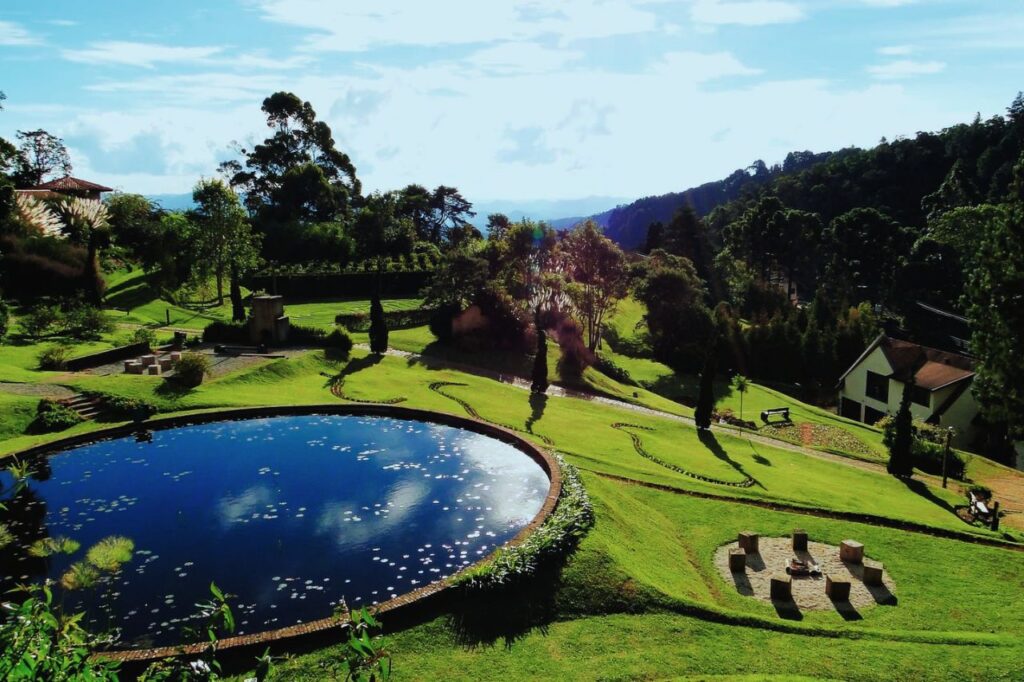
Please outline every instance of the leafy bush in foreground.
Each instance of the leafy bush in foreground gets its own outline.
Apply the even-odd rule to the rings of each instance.
[[[349,355],[353,347],[353,341],[347,332],[342,327],[336,327],[331,333],[327,335],[323,342],[325,346],[325,354],[329,359],[338,360],[346,359]]]
[[[60,345],[55,345],[47,348],[40,352],[38,356],[38,365],[41,370],[59,371],[65,369],[67,361],[71,354],[71,350],[68,346]]]

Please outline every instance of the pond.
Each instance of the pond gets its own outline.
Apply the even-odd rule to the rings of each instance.
[[[67,608],[86,611],[89,629],[120,632],[117,648],[161,646],[180,642],[199,601],[208,600],[211,580],[231,595],[239,634],[276,629],[330,616],[343,598],[352,609],[379,603],[443,578],[483,558],[517,534],[541,510],[551,482],[539,463],[512,445],[471,431],[432,423],[377,416],[302,415],[213,422],[154,431],[149,443],[126,437],[87,444],[33,462],[34,475],[18,490],[7,472],[0,476],[7,511],[0,513],[16,540],[0,552],[0,589],[6,591],[15,583],[50,578]],[[59,583],[76,561],[83,565],[89,547],[109,536],[125,536],[135,543],[131,560],[80,589],[64,590]],[[81,546],[75,552],[36,556],[29,550],[45,538],[69,537]]]

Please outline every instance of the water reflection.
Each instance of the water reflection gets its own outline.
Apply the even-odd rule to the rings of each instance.
[[[88,608],[93,626],[116,625],[128,645],[172,644],[213,580],[238,597],[237,617],[242,634],[327,616],[342,597],[355,606],[377,603],[443,577],[480,558],[515,535],[541,508],[549,483],[540,466],[509,445],[455,428],[384,418],[325,416],[299,416],[208,424],[154,432],[152,442],[139,442],[133,437],[92,444],[52,458],[42,475],[10,496],[6,518],[18,540],[0,553],[0,590],[17,579],[59,578],[75,558],[58,555],[45,560],[26,556],[27,546],[48,534],[70,536],[86,547],[113,533],[133,538],[137,548],[134,560],[98,591],[64,594],[70,608]]]

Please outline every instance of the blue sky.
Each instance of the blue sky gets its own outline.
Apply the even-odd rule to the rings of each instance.
[[[232,154],[233,143],[248,144],[267,134],[258,106],[269,93],[285,88],[312,102],[370,189],[396,188],[411,182],[458,185],[470,199],[563,199],[593,196],[635,197],[678,190],[720,177],[759,158],[772,164],[794,149],[827,150],[895,137],[1001,113],[1024,84],[1024,3],[1010,0],[380,0],[369,2],[318,0],[241,0],[150,2],[5,0],[0,7],[0,88],[9,96],[0,118],[0,135],[12,139],[15,130],[42,127],[66,139],[79,176],[142,193],[182,193]]]

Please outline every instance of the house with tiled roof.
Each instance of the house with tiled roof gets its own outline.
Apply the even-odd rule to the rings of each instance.
[[[912,380],[910,409],[914,419],[930,423],[944,428],[951,427],[955,429],[953,444],[961,448],[972,443],[977,433],[978,404],[970,390],[975,376],[973,357],[932,348],[882,334],[871,343],[865,351],[841,377],[838,384],[839,414],[871,425],[886,415],[895,415],[899,408],[905,385]]]
[[[65,176],[41,184],[31,188],[16,190],[18,193],[27,194],[40,199],[58,198],[62,196],[73,196],[88,199],[100,200],[103,193],[114,191],[112,188],[96,183],[69,176]]]

